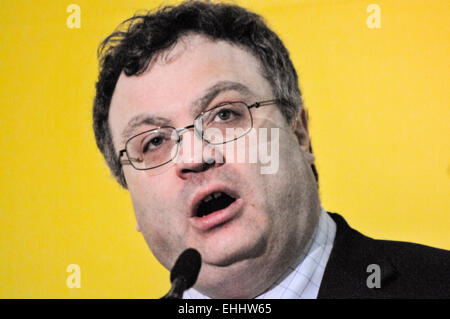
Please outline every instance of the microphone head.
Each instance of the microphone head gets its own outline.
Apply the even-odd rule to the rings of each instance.
[[[186,289],[188,289],[194,285],[197,279],[201,266],[201,257],[200,253],[196,250],[192,248],[188,248],[179,256],[173,267],[171,271],[170,280],[172,282],[177,278],[182,277],[186,282]]]

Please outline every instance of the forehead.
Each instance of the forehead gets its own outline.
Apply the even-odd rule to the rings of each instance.
[[[248,94],[255,98],[266,98],[271,96],[271,89],[269,84],[262,75],[260,64],[256,58],[246,50],[224,41],[213,41],[201,35],[190,35],[181,39],[171,48],[159,54],[153,59],[144,73],[138,76],[126,76],[123,72],[119,78],[112,98],[109,116],[109,121],[115,146],[122,142],[120,138],[128,123],[138,116],[148,116],[169,121],[171,125],[176,127],[190,125],[186,121],[196,114],[191,114],[195,104],[210,92],[211,88],[221,83],[236,83],[235,87],[243,87],[248,89]],[[236,99],[244,90],[234,90]]]

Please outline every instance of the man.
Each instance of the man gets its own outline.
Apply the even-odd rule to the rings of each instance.
[[[450,262],[448,251],[413,244],[372,240],[351,229],[340,215],[327,213],[320,205],[317,178],[308,130],[308,119],[298,86],[297,75],[284,45],[257,15],[237,6],[194,1],[132,18],[121,28],[106,39],[100,47],[101,67],[94,104],[94,127],[97,143],[117,181],[130,192],[138,227],[154,255],[169,270],[181,252],[190,247],[197,249],[202,257],[201,271],[194,287],[185,293],[186,298],[340,298],[450,297],[450,286],[448,273]],[[267,170],[267,160],[260,157],[270,146],[273,169]],[[244,162],[235,159],[242,153],[248,159]],[[251,153],[260,156],[256,161],[250,161]]]

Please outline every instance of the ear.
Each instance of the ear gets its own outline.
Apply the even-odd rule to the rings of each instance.
[[[304,153],[305,157],[310,165],[314,164],[315,158],[311,151],[311,142],[308,128],[309,120],[309,116],[307,111],[303,106],[299,111],[296,118],[292,128],[293,132],[297,139],[300,147]]]

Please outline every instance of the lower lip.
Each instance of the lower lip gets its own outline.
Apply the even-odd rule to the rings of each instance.
[[[241,209],[243,205],[243,200],[240,198],[235,200],[232,204],[225,208],[221,210],[215,212],[203,217],[193,217],[189,219],[193,227],[201,231],[205,231],[210,229],[216,226],[226,223],[232,219],[238,214]]]

